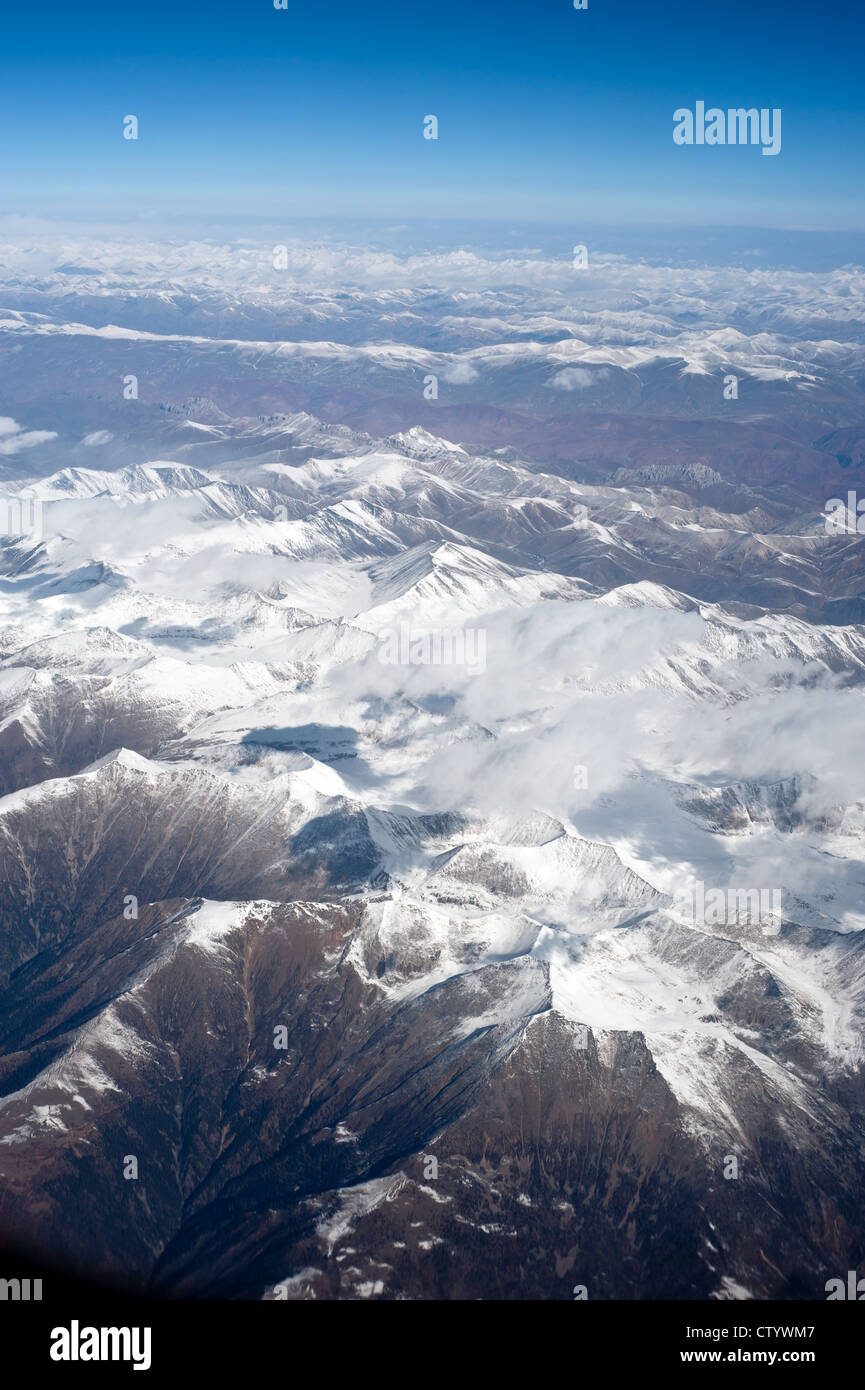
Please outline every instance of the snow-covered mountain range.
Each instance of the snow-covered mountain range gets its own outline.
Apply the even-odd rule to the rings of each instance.
[[[865,1162],[865,784],[859,764],[865,679],[865,572],[861,536],[827,530],[825,500],[861,478],[865,300],[861,271],[678,270],[601,257],[596,274],[538,256],[406,258],[292,248],[284,290],[264,248],[195,246],[137,253],[109,246],[4,247],[0,314],[2,506],[29,523],[0,541],[0,1224],[13,1239],[82,1271],[181,1296],[295,1298],[572,1298],[575,1286],[598,1298],[823,1298],[825,1281],[865,1257],[860,1198]]]

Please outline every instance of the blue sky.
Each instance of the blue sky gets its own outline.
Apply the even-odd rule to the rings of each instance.
[[[192,0],[67,4],[48,2],[8,8],[4,17],[0,93],[0,213],[122,220],[243,216],[253,222],[288,217],[471,217],[848,228],[865,228],[865,119],[861,94],[864,23],[854,4],[727,0],[715,6],[630,0],[589,0],[588,11],[575,11],[571,0],[350,3],[290,0],[287,12],[274,10],[272,0]],[[781,107],[784,144],[776,159],[750,147],[678,147],[672,142],[673,110],[701,99],[715,106]],[[131,113],[141,121],[138,142],[122,140],[122,118]],[[439,141],[422,139],[422,117],[432,113],[439,119]]]

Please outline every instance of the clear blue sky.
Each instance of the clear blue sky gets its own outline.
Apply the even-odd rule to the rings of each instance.
[[[5,9],[0,54],[0,213],[129,219],[239,214],[270,220],[291,216],[490,217],[845,228],[865,226],[864,22],[856,0],[782,3],[778,0],[724,0],[716,5],[680,0],[589,0],[588,11],[575,12],[571,0],[369,0],[289,0],[288,11],[276,11],[271,0],[143,0],[139,3],[35,0]],[[703,98],[709,105],[783,108],[783,147],[778,158],[763,157],[758,148],[682,148],[672,144],[672,110]],[[122,140],[121,121],[129,113],[141,120],[138,142]],[[422,118],[432,112],[441,122],[438,142],[422,139]]]

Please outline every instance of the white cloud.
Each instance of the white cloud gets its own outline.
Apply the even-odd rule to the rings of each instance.
[[[588,389],[609,376],[609,371],[603,368],[593,372],[585,368],[564,368],[556,374],[549,383],[551,387],[568,391]]]
[[[57,433],[53,431],[24,431],[22,426],[9,417],[0,417],[0,454],[7,455],[14,455],[24,449],[29,448],[57,437]]]
[[[477,380],[479,373],[468,361],[457,361],[443,373],[443,380],[450,384],[469,384]]]

